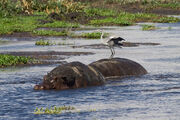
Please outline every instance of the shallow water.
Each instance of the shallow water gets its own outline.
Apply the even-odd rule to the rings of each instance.
[[[60,91],[37,91],[33,90],[33,86],[41,82],[43,75],[44,75],[58,65],[23,67],[16,67],[0,69],[0,120],[11,120],[18,119],[16,120],[33,119],[39,120],[46,119],[58,119],[66,120],[64,119],[75,120],[112,120],[110,119],[119,120],[176,120],[180,120],[180,49],[180,23],[175,23],[173,24],[155,24],[156,26],[162,28],[154,31],[142,31],[140,25],[125,27],[103,27],[104,31],[116,35],[121,36],[129,42],[152,42],[159,43],[162,45],[154,46],[126,47],[122,49],[116,47],[116,53],[115,57],[121,57],[133,60],[144,66],[147,70],[149,74],[138,77],[130,77],[108,82],[107,84],[102,86]],[[74,49],[69,46],[51,46],[43,47],[34,45],[35,41],[29,40],[24,41],[16,39],[13,40],[16,42],[0,46],[0,52],[9,51],[81,51],[94,52],[94,55],[83,56],[75,56],[67,59],[68,62],[75,61],[79,61],[88,64],[96,60],[110,57],[110,49],[88,49],[78,48]],[[71,112],[66,112],[56,115],[37,115],[33,114],[35,107],[50,107],[55,105],[57,106],[68,105],[73,106],[77,109]],[[68,38],[67,41],[75,43],[77,45],[96,44],[101,42],[99,40],[71,39]],[[53,38],[49,37],[48,39],[55,41],[63,41],[63,38]],[[94,29],[88,29],[88,31],[93,31]],[[83,32],[82,30],[78,32]]]

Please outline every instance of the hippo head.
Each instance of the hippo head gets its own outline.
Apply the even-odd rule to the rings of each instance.
[[[83,64],[79,62],[73,62],[65,64],[59,66],[55,68],[46,75],[44,76],[42,84],[38,85],[37,85],[33,88],[36,90],[47,90],[52,89],[59,90],[77,88],[91,86],[100,85],[104,84],[105,81],[103,75],[98,72],[94,69]]]
[[[47,90],[52,89],[61,90],[66,89],[75,88],[76,84],[75,85],[76,78],[73,72],[74,71],[67,70],[69,71],[64,70],[62,71],[60,72],[62,73],[55,73],[57,72],[49,73],[46,75],[45,75],[43,79],[43,83],[39,85],[36,85],[34,88],[34,89],[39,90]]]

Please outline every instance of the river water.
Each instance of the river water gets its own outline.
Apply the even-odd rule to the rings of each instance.
[[[44,119],[61,120],[114,120],[180,120],[180,23],[173,23],[171,24],[153,24],[160,28],[154,31],[142,31],[140,24],[128,27],[103,27],[104,31],[124,38],[129,42],[147,42],[160,43],[160,45],[154,46],[125,47],[121,49],[116,47],[116,53],[115,57],[127,58],[135,61],[139,63],[147,69],[148,74],[140,77],[130,77],[107,82],[107,84],[101,86],[59,91],[37,91],[33,90],[33,86],[41,82],[44,75],[58,65],[35,66],[31,67],[12,67],[0,69],[0,120],[35,120],[46,120]],[[79,61],[88,64],[96,60],[110,57],[110,49],[94,49],[74,48],[67,46],[51,46],[43,47],[34,45],[35,41],[23,40],[19,40],[15,38],[11,39],[12,43],[0,46],[0,52],[9,51],[71,51],[75,52],[77,51],[92,52],[97,54],[84,56],[73,56],[65,60],[69,62],[74,61]],[[69,112],[64,112],[60,114],[49,115],[45,114],[37,115],[33,113],[36,107],[41,108],[39,107],[49,108],[54,105],[59,106],[74,106],[76,110]],[[97,40],[75,39],[72,40],[68,38],[67,40],[70,44],[72,42],[76,45],[84,45],[101,43]],[[57,41],[63,41],[62,38],[49,38],[46,39]],[[80,32],[92,32],[92,29],[84,31],[77,31]],[[3,40],[9,40],[9,38],[3,38]]]

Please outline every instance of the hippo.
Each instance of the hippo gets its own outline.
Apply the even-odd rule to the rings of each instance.
[[[138,63],[128,59],[122,58],[113,58],[111,59],[102,59],[94,62],[88,65],[89,66],[93,67],[93,68],[101,73],[104,77],[109,78],[120,77],[131,76],[135,76],[147,74],[147,72],[145,68]]]
[[[44,76],[42,84],[39,85],[35,85],[34,89],[37,90],[46,90],[53,89],[58,90],[69,89],[85,87],[89,86],[93,86],[102,85],[105,83],[105,79],[101,73],[97,71],[93,68],[90,66],[85,65],[79,62],[73,62],[61,65],[60,65],[52,70],[51,72]]]
[[[139,64],[131,60],[123,58],[113,58],[111,59],[102,59],[92,63],[88,65],[78,62],[73,62],[65,64],[60,65],[55,68],[46,75],[44,76],[42,84],[38,85],[35,85],[34,88],[36,90],[47,90],[52,89],[59,90],[70,89],[86,87],[91,86],[96,86],[105,84],[108,79],[109,78],[131,76],[135,76],[147,74],[147,72],[145,68],[144,68]]]

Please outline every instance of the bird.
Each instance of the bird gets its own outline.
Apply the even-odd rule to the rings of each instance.
[[[112,59],[115,54],[115,52],[114,47],[117,46],[121,48],[122,48],[123,44],[122,45],[122,41],[125,41],[125,39],[121,37],[117,37],[111,36],[107,39],[103,39],[104,33],[101,29],[100,32],[101,30],[101,38],[100,36],[101,42],[105,45],[106,45],[110,48],[111,52],[111,57],[110,55],[109,59]]]

